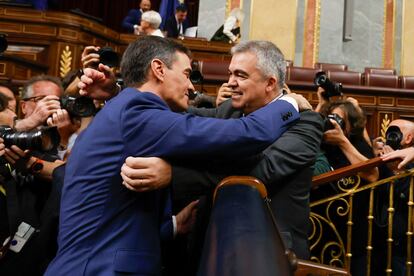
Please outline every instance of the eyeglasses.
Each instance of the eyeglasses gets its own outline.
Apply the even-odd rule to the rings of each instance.
[[[38,96],[30,97],[22,99],[24,101],[32,101],[36,103],[37,102],[41,100],[47,96],[45,95],[41,95],[43,96]]]

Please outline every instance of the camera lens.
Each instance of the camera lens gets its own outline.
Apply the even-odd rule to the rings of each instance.
[[[115,67],[119,66],[119,57],[117,53],[110,47],[102,47],[98,52],[98,53],[100,57],[100,62],[110,67]]]
[[[11,128],[7,126],[0,126],[0,137],[3,138],[6,147],[10,147],[11,145],[15,145],[24,150],[29,149],[31,150],[48,151],[54,148],[58,145],[60,141],[60,137],[56,127],[45,127],[41,129],[33,131],[27,132],[16,132]]]

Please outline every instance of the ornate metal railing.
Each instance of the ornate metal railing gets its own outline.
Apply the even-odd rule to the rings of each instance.
[[[312,192],[313,196],[323,195],[311,202],[311,213],[310,217],[312,229],[309,239],[311,251],[311,260],[320,263],[337,266],[351,270],[354,253],[353,248],[358,247],[363,248],[362,256],[365,275],[378,275],[373,269],[378,269],[378,265],[386,262],[386,266],[380,274],[393,275],[393,255],[404,256],[405,260],[406,275],[413,275],[412,265],[413,255],[414,195],[414,169],[406,171],[395,176],[372,183],[363,185],[358,176],[347,176],[358,171],[358,165],[341,169],[339,173],[334,171],[314,178],[314,186],[318,187]],[[407,198],[404,199],[407,210],[403,212],[407,225],[405,232],[406,245],[405,252],[395,252],[393,231],[395,226],[393,222],[397,210],[394,203],[396,185],[401,185],[405,183]],[[387,229],[381,232],[385,235],[383,240],[374,239],[378,234],[379,228],[375,224],[378,214],[378,208],[383,209],[385,205],[387,211],[380,214],[386,215],[386,222],[382,227]],[[365,169],[379,164],[379,158],[364,163],[361,167]],[[381,248],[385,248],[384,259],[379,260],[377,256],[381,253]],[[365,244],[352,244],[356,237]],[[333,175],[340,180],[333,181]],[[363,227],[354,229],[356,224]]]

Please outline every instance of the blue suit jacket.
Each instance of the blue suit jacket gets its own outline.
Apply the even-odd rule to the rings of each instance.
[[[128,15],[123,19],[122,23],[122,27],[127,31],[130,33],[134,33],[134,25],[140,25],[140,24],[142,13],[140,9],[131,9],[128,13]]]
[[[165,21],[164,31],[168,32],[167,33],[167,37],[170,37],[177,38],[179,34],[179,31],[177,27],[177,21],[175,17],[175,15],[174,15],[167,19],[166,23]],[[189,26],[189,24],[188,20],[186,20],[182,23],[183,27],[183,35],[185,31]]]
[[[135,89],[127,88],[113,99],[100,111],[89,126],[79,137],[68,160],[64,185],[62,193],[58,242],[59,246],[57,255],[48,268],[46,275],[114,275],[118,273],[131,273],[131,275],[156,275],[160,273],[160,227],[168,195],[164,190],[141,193],[135,193],[121,185],[120,169],[127,156],[191,157],[204,156],[248,155],[258,153],[280,136],[290,123],[298,118],[298,114],[290,104],[284,101],[276,101],[244,118],[224,120],[198,117],[171,112],[165,102],[153,93],[139,92]]]

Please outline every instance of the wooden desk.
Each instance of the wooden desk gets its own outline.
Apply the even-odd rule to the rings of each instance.
[[[28,8],[13,7],[0,4],[0,30],[8,35],[7,39],[9,46],[8,50],[0,58],[0,80],[19,83],[30,78],[35,75],[42,73],[58,76],[62,76],[72,69],[77,69],[80,65],[80,58],[84,47],[88,45],[111,46],[119,53],[123,53],[129,43],[135,40],[137,36],[129,34],[121,34],[100,24],[77,15],[62,12],[48,11],[40,11]],[[192,51],[195,59],[201,59],[212,58],[224,60],[230,60],[230,44],[211,42],[204,39],[184,39],[183,43]]]

